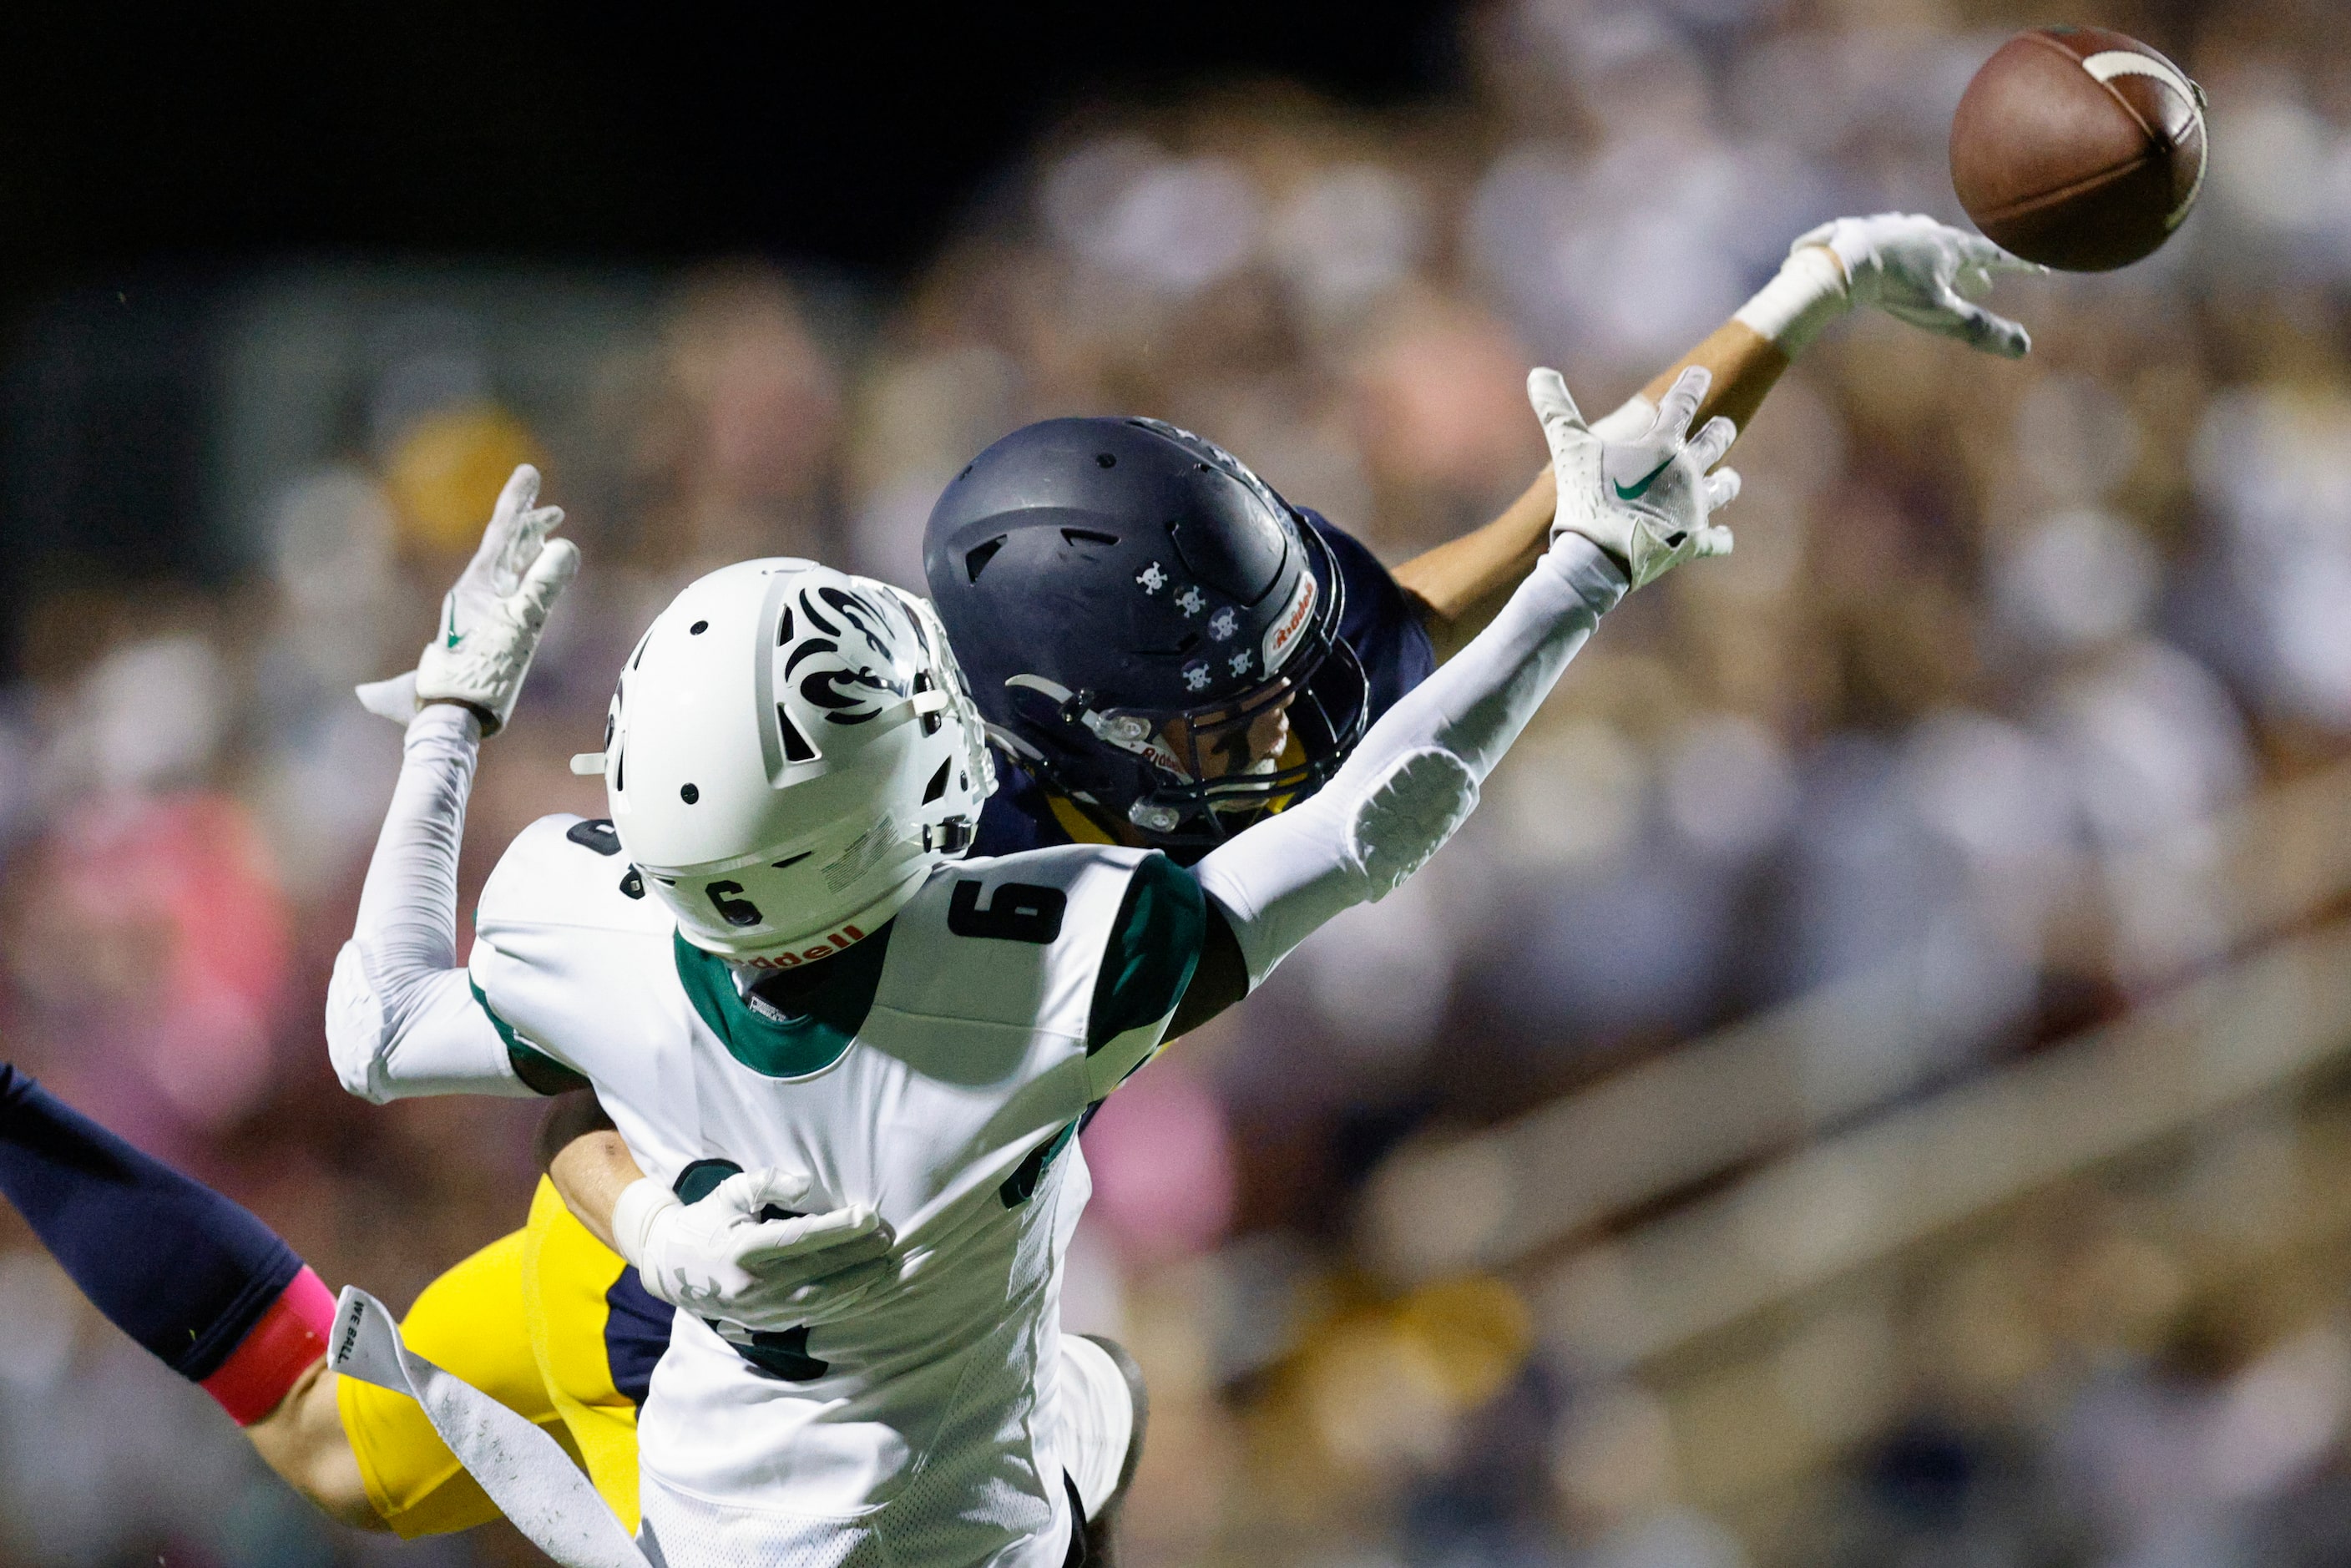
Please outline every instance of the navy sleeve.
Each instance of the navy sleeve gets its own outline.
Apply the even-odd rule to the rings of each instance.
[[[191,1381],[201,1382],[219,1371],[294,1282],[305,1265],[290,1246],[240,1206],[146,1155],[57,1099],[21,1071],[0,1061],[0,1190],[93,1306],[152,1354]]]
[[[1069,843],[1071,840],[1053,814],[1046,791],[1039,780],[998,749],[994,758],[999,785],[982,806],[971,852],[974,856],[997,857]]]
[[[1435,647],[1411,601],[1386,569],[1368,549],[1313,510],[1301,508],[1301,516],[1327,544],[1338,564],[1345,596],[1341,634],[1361,662],[1368,682],[1370,702],[1369,721],[1374,721],[1405,694],[1425,680],[1436,669]]]

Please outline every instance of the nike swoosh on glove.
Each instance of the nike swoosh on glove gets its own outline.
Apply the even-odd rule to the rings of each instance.
[[[503,489],[476,554],[444,598],[440,632],[425,647],[413,673],[356,688],[360,701],[371,711],[405,725],[426,702],[447,701],[464,704],[480,716],[485,736],[502,728],[511,716],[551,608],[580,567],[579,551],[569,541],[547,537],[563,520],[560,507],[536,506],[540,475],[528,464],[517,466]]]
[[[1683,371],[1665,395],[1646,432],[1628,441],[1604,441],[1589,429],[1557,371],[1541,368],[1530,373],[1527,391],[1551,448],[1558,497],[1552,533],[1572,531],[1583,537],[1625,565],[1631,586],[1636,590],[1688,559],[1730,553],[1730,530],[1709,521],[1710,515],[1738,496],[1740,476],[1728,467],[1708,473],[1729,450],[1737,434],[1733,422],[1718,415],[1691,437],[1687,433],[1711,384],[1710,371],[1695,365]]]

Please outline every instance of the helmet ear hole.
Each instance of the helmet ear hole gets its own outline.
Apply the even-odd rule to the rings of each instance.
[[[999,535],[975,547],[965,554],[964,562],[967,581],[976,584],[984,570],[1006,543],[1007,536]]]
[[[775,706],[786,758],[789,762],[799,763],[816,760],[820,755],[794,724],[784,704],[779,703]]]

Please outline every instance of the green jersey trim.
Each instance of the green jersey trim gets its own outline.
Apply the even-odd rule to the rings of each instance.
[[[999,1198],[1006,1208],[1017,1207],[1029,1198],[1053,1162],[1080,1132],[1084,1117],[1065,1124],[1053,1138],[1037,1146],[999,1186]]]
[[[588,1078],[526,1043],[489,1003],[482,988],[469,977],[469,986],[474,998],[491,1023],[506,1047],[509,1061],[518,1079],[535,1092],[549,1096],[590,1087]]]
[[[1136,864],[1100,969],[1090,1014],[1087,1040],[1089,1054],[1127,1031],[1155,1023],[1174,1011],[1192,979],[1200,956],[1207,928],[1206,897],[1194,876],[1163,853],[1154,852]]]
[[[674,962],[679,978],[697,1014],[739,1063],[771,1079],[802,1077],[829,1068],[843,1056],[866,1020],[877,993],[892,929],[887,923],[870,936],[824,960],[813,985],[790,998],[798,1013],[780,1019],[756,1010],[741,997],[726,963],[674,934]]]

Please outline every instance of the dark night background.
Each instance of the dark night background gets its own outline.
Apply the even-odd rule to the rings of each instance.
[[[1375,99],[1428,87],[1443,73],[1451,7],[1424,0],[1374,0],[1342,9],[1213,2],[1179,7],[1085,5],[658,8],[428,2],[406,6],[241,8],[164,16],[141,8],[50,7],[0,32],[0,189],[10,239],[4,263],[11,289],[86,282],[150,262],[329,246],[670,256],[748,246],[856,264],[904,264],[920,256],[946,212],[1047,114],[1096,93],[1167,90],[1205,76],[1279,72],[1351,98]]]
[[[1045,122],[1098,98],[1144,99],[1209,81],[1280,74],[1349,100],[1376,102],[1442,87],[1450,72],[1453,7],[1428,0],[1374,0],[1343,9],[1215,2],[1176,8],[1083,5],[653,8],[428,1],[393,8],[48,6],[0,25],[0,623],[62,573],[162,571],[216,578],[235,563],[208,559],[193,494],[205,363],[200,297],[257,262],[350,254],[634,263],[743,252],[886,277],[917,264],[959,212]],[[74,417],[99,402],[105,420]]]

